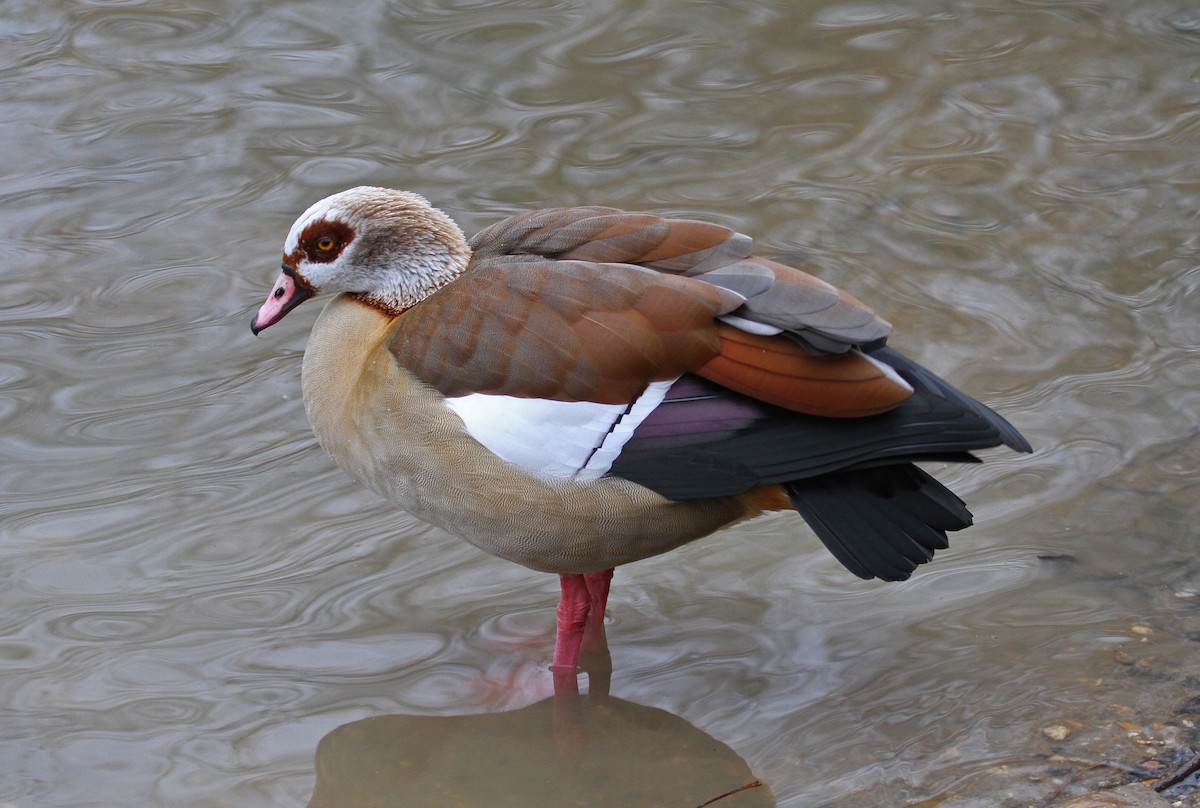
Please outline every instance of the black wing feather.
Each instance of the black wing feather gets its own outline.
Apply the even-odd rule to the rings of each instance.
[[[844,419],[804,415],[761,403],[696,377],[685,377],[672,388],[663,404],[639,427],[609,472],[678,500],[738,495],[761,485],[782,484],[793,505],[842,564],[861,577],[901,580],[947,545],[946,533],[971,525],[971,514],[958,497],[912,462],[940,460],[976,462],[970,451],[1002,445],[1027,453],[1030,444],[1005,419],[891,348],[879,347],[868,353],[896,369],[914,388],[914,395],[892,411],[864,418]]]

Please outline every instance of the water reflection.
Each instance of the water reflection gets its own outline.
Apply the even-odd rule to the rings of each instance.
[[[380,715],[344,724],[322,738],[316,752],[316,786],[308,808],[363,808],[387,805],[527,808],[533,805],[582,806],[704,806],[720,800],[720,806],[776,806],[770,789],[755,777],[746,762],[729,747],[675,714],[608,695],[611,662],[591,661],[591,686],[586,696],[568,690],[520,709],[475,715]]]
[[[616,698],[584,697],[576,708],[580,736],[574,749],[563,753],[560,709],[552,698],[516,711],[472,716],[385,715],[343,725],[323,738],[316,752],[316,789],[308,808],[366,808],[370,806],[456,806],[486,808],[550,804],[562,806],[675,805],[695,808],[721,797],[720,806],[776,806],[768,787],[755,778],[745,761],[720,741],[665,711]]]

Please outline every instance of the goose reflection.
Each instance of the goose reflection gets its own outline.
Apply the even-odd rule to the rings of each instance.
[[[610,696],[611,664],[606,647],[592,647],[582,660],[591,686],[582,694],[574,681],[556,676],[554,696],[528,706],[506,712],[455,716],[383,715],[355,721],[336,728],[321,740],[316,751],[316,788],[307,808],[373,808],[377,806],[450,806],[499,808],[553,805],[557,807],[602,805],[761,808],[777,805],[769,788],[760,782],[734,750],[683,719],[668,712]]]

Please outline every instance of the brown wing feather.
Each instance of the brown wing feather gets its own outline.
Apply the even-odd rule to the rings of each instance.
[[[891,378],[876,365],[857,352],[836,356],[812,356],[786,337],[753,335],[728,326],[720,326],[721,352],[695,372],[699,375],[728,388],[766,402],[807,414],[837,417],[857,417],[875,414],[892,409],[910,396],[913,390]]]
[[[507,219],[481,232],[470,242],[479,257],[526,254],[569,260],[637,264],[662,272],[685,275],[733,291],[747,299],[735,315],[792,332],[814,352],[843,354],[854,346],[882,341],[890,332],[890,325],[857,299],[800,269],[752,255],[752,239],[725,227],[700,221],[670,218],[648,213],[627,213],[611,208],[561,208],[536,211]]]
[[[629,402],[651,381],[668,379],[696,370],[712,380],[766,401],[802,412],[850,417],[884,411],[906,398],[909,391],[849,348],[884,338],[890,327],[856,299],[803,271],[751,255],[751,239],[719,225],[601,207],[544,209],[502,220],[471,239],[473,257],[467,273],[400,317],[390,347],[400,363],[447,396],[478,392],[569,400]],[[714,317],[729,314],[786,330],[805,343],[807,351],[787,337],[760,337],[715,322]],[[836,358],[817,358],[812,352],[832,352]]]
[[[651,381],[672,379],[706,363],[721,350],[715,318],[739,305],[740,298],[711,285],[628,266],[552,260],[535,257],[477,257],[465,274],[398,318],[389,348],[400,364],[448,397],[477,392],[552,399],[626,403],[635,399]]]

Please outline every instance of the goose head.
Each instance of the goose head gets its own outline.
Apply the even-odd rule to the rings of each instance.
[[[281,272],[273,288],[250,325],[255,334],[276,323],[308,298],[321,293],[347,293],[393,315],[413,306],[462,273],[470,259],[470,250],[458,225],[422,197],[410,192],[364,186],[342,191],[314,204],[293,223],[285,242]]]

